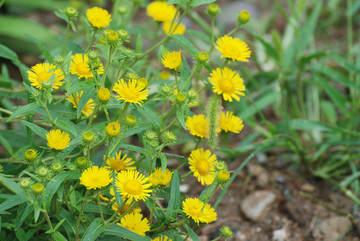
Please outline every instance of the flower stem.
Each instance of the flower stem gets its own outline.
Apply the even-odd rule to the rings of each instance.
[[[65,36],[64,45],[62,51],[62,55],[66,54],[65,53],[66,48],[67,44],[67,42],[69,35],[70,21],[71,21],[70,18],[68,22],[67,20],[66,34]]]
[[[93,32],[93,34],[90,42],[85,51],[85,53],[88,52],[88,51],[92,45],[95,38],[96,33],[96,29],[94,29]]]
[[[98,192],[97,199],[97,203],[99,207],[100,216],[103,223],[105,226],[105,222],[102,210],[100,199],[100,192]]]
[[[77,219],[76,226],[75,239],[76,241],[79,240],[79,229],[80,221],[84,208],[86,200],[87,197],[90,191],[91,190],[87,189],[84,196],[81,208]]]

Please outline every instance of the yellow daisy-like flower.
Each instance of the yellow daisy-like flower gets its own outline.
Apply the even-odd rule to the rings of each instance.
[[[181,52],[182,51],[175,52],[177,51],[172,51],[174,52],[169,52],[162,56],[162,63],[164,66],[165,67],[169,69],[173,69],[175,70],[180,67],[181,63],[182,63]]]
[[[70,138],[69,134],[58,129],[56,130],[50,130],[46,135],[48,143],[46,144],[51,148],[57,150],[63,150],[69,146]]]
[[[238,117],[233,115],[233,112],[228,112],[224,113],[221,113],[220,120],[220,128],[226,132],[231,131],[229,132],[238,133],[244,128],[243,121]]]
[[[215,170],[216,158],[217,160],[216,155],[212,154],[211,154],[210,150],[206,150],[206,152],[203,148],[199,148],[199,149],[194,150],[190,153],[190,157],[188,159],[190,167],[190,169],[194,174],[194,175],[202,185],[206,184],[207,185],[212,184],[214,180],[216,175]]]
[[[81,92],[76,92],[73,94],[69,95],[66,99],[67,100],[71,103],[72,103],[74,108],[77,109],[82,95],[83,95],[83,91],[79,91]],[[90,116],[93,112],[95,107],[95,104],[94,100],[90,98],[83,108],[82,113],[86,115],[86,116]]]
[[[232,102],[234,98],[236,101],[240,101],[240,97],[238,96],[245,96],[245,87],[243,79],[241,78],[237,72],[233,71],[230,69],[225,67],[224,69],[217,68],[217,69],[212,71],[210,75],[209,81],[213,86],[213,91],[219,95],[221,95],[222,94],[225,101],[229,101]]]
[[[166,168],[164,171],[160,168],[156,168],[154,172],[149,176],[149,182],[153,185],[151,186],[156,186],[160,185],[164,186],[168,185],[171,180],[172,176],[173,173],[168,169]]]
[[[163,30],[166,35],[170,33],[171,31],[172,35],[178,35],[176,34],[182,35],[184,34],[186,30],[186,26],[181,23],[179,24],[175,30],[174,32],[174,28],[176,27],[177,23],[174,22],[172,27],[170,32],[171,22],[170,20],[169,22],[165,22],[163,25]]]
[[[94,7],[92,8],[87,10],[87,11],[86,15],[88,19],[92,26],[99,29],[99,28],[103,28],[109,25],[109,24],[111,20],[111,16],[108,12],[107,10],[98,7]]]
[[[107,169],[104,167],[93,166],[89,168],[88,168],[82,172],[82,174],[80,178],[80,184],[84,185],[87,189],[95,189],[99,188],[100,189],[109,185],[112,181],[111,175],[111,171]]]
[[[217,45],[215,46],[218,51],[222,54],[221,58],[226,58],[243,62],[248,62],[248,58],[250,58],[251,52],[247,44],[239,39],[238,38],[234,38],[230,36],[225,35],[225,36],[219,38],[216,42]]]
[[[119,95],[115,96],[118,100],[124,100],[125,102],[138,104],[141,106],[144,100],[146,100],[148,96],[149,90],[144,88],[146,87],[142,84],[139,84],[137,80],[136,79],[132,79],[132,80],[126,83],[123,79],[121,79],[114,85],[113,90],[115,92]]]
[[[193,117],[187,117],[186,122],[186,126],[192,135],[197,136],[201,138],[205,138],[209,136],[209,123],[210,125],[209,118],[202,114],[198,115],[194,115]]]
[[[118,172],[117,177],[115,184],[124,199],[127,198],[131,200],[135,199],[135,201],[147,199],[152,191],[150,188],[152,184],[148,183],[149,178],[135,170],[125,170],[127,171]]]
[[[28,75],[28,79],[32,83],[30,84],[38,89],[43,89],[42,85],[44,81],[49,81],[52,76],[55,75],[55,78],[52,87],[52,89],[57,89],[61,86],[63,85],[64,74],[63,74],[62,70],[58,69],[55,65],[47,63],[44,63],[40,64],[40,63],[33,66],[32,65],[31,70],[27,71]]]
[[[172,241],[172,239],[171,239],[166,236],[159,236],[155,238],[150,241]]]
[[[171,21],[174,17],[176,12],[176,8],[172,5],[162,1],[154,1],[147,6],[147,15],[153,18],[154,21],[164,22]]]
[[[214,209],[215,208],[212,208],[210,204],[205,204],[202,202],[197,198],[188,198],[182,203],[183,205],[183,211],[187,216],[187,217],[192,219],[197,223],[209,223],[217,220],[217,215]]]
[[[132,166],[133,164],[134,166],[134,162],[131,158],[127,158],[127,157],[126,153],[122,158],[121,155],[121,151],[115,154],[117,155],[114,157],[109,158],[106,160],[106,164],[109,166],[107,168],[111,169],[116,172],[128,170],[136,170],[136,167]],[[105,159],[105,156],[104,157]]]
[[[72,60],[70,64],[70,73],[74,75],[78,75],[79,78],[83,78],[87,79],[93,77],[93,73],[90,68],[89,63],[89,59],[87,55],[81,54],[74,54],[76,55],[72,56]],[[102,63],[100,63],[100,65],[98,69],[96,70],[97,74],[102,74],[104,73],[104,69]]]
[[[145,236],[145,233],[150,230],[150,226],[149,222],[147,218],[143,218],[143,215],[140,213],[134,212],[126,214],[123,218],[122,218],[120,223],[117,223],[118,225],[126,228],[142,236]]]

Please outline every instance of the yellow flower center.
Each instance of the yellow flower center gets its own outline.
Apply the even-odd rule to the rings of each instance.
[[[80,62],[82,63],[78,63],[76,66],[76,70],[79,74],[84,75],[90,74],[89,73],[89,67],[87,63],[85,62]]]
[[[190,214],[191,212],[191,216],[194,217],[200,217],[202,214],[201,209],[196,207],[192,207],[189,211]]]
[[[219,80],[219,88],[220,88],[222,92],[227,93],[233,93],[235,89],[235,87],[231,79],[227,78],[222,78],[220,82]]]
[[[202,175],[206,175],[208,171],[209,171],[211,167],[208,161],[206,160],[199,160],[197,163],[196,167],[197,167],[198,172]]]
[[[195,128],[196,132],[204,136],[207,136],[208,127],[206,124],[205,126],[203,122],[200,123],[196,123],[194,126],[194,130]]]
[[[50,79],[50,77],[51,77],[53,73],[45,72],[41,72],[43,73],[38,74],[37,79],[39,83],[41,83],[46,80]]]
[[[119,160],[113,160],[110,164],[112,169],[116,171],[122,171],[126,170],[126,165],[123,161]]]
[[[137,100],[139,96],[139,91],[136,89],[132,88],[128,88],[126,92],[124,92],[125,99],[128,100]]]
[[[124,187],[125,191],[129,193],[130,194],[134,195],[138,195],[142,193],[142,186],[140,182],[135,180],[128,180],[128,181],[124,183]]]
[[[240,55],[240,51],[239,50],[236,46],[232,44],[229,44],[224,46],[224,51],[226,55],[235,56],[236,56]]]

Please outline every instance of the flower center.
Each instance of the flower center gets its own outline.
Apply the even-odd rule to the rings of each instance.
[[[206,175],[208,171],[209,171],[211,166],[210,165],[208,161],[206,160],[199,160],[197,163],[197,168],[198,172],[202,175]]]
[[[129,100],[133,101],[138,99],[139,95],[139,94],[138,90],[132,88],[128,88],[125,92],[124,90],[124,94],[126,98],[125,99],[125,100]]]
[[[232,83],[231,79],[227,78],[222,78],[219,82],[219,86],[222,92],[227,93],[233,93],[235,89],[234,86],[233,81]]]
[[[45,72],[43,72],[39,74],[38,75],[37,79],[39,83],[41,83],[46,80],[50,79],[50,77],[51,77],[53,73]]]
[[[124,187],[125,191],[129,193],[130,194],[134,195],[138,195],[141,194],[142,190],[142,186],[141,183],[135,180],[128,180],[125,184],[124,182]]]
[[[191,212],[191,216],[196,217],[200,217],[202,215],[201,208],[193,207],[192,207],[189,212],[190,214]]]
[[[79,74],[84,75],[88,75],[90,74],[90,70],[88,64],[85,62],[80,62],[82,63],[78,63],[76,66],[76,70]]]
[[[126,165],[123,161],[119,160],[114,160],[111,164],[111,168],[116,171],[122,171],[126,170]]]
[[[208,132],[208,127],[206,124],[205,126],[203,122],[200,123],[197,123],[194,125],[194,129],[200,134],[204,136],[207,136]]]
[[[238,56],[240,54],[239,49],[235,47],[235,46],[231,44],[230,46],[230,44],[225,46],[224,47],[224,51],[226,55],[234,56]]]

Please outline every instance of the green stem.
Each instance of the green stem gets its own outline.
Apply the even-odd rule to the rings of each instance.
[[[211,20],[211,45],[210,49],[208,53],[210,55],[214,48],[215,44],[214,29],[215,21],[215,17],[212,17]]]
[[[130,103],[128,102],[126,102],[125,106],[121,113],[119,115],[116,121],[117,122],[121,122],[123,119],[130,105]]]
[[[151,41],[151,45],[149,46],[152,46],[155,42],[158,36],[158,34],[161,24],[161,22],[156,22],[156,26],[155,31],[153,34],[152,40]]]
[[[93,121],[95,116],[96,116],[96,114],[98,111],[100,107],[100,103],[98,102],[96,102],[96,105],[94,110],[90,117],[87,127],[88,128],[90,127]]]
[[[78,241],[79,239],[79,229],[80,221],[84,208],[86,200],[87,197],[90,191],[88,188],[85,193],[81,207],[77,220],[76,225],[75,240]]]
[[[163,125],[164,119],[164,115],[166,107],[167,102],[165,99],[163,106],[161,114],[160,131],[161,130]]]
[[[93,28],[93,32],[91,40],[89,43],[89,44],[86,49],[85,52],[85,53],[88,52],[88,51],[92,45],[95,38],[96,32],[98,30],[94,29]]]
[[[227,34],[229,36],[233,35],[241,26],[239,23],[238,25]]]
[[[106,63],[105,69],[100,82],[100,88],[104,88],[106,76],[108,71],[108,69],[112,61],[112,58],[115,52],[114,50],[110,45],[109,49],[108,53],[109,53],[107,64]]]
[[[67,44],[67,42],[69,35],[70,21],[71,21],[70,18],[67,22],[66,32],[65,36],[64,45],[62,51],[62,55],[66,54],[65,53],[66,48]]]
[[[181,175],[181,180],[185,179],[186,178],[192,174],[192,171],[190,171],[188,172],[182,176]]]
[[[42,193],[42,199],[43,209],[40,210],[43,212],[43,213],[49,226],[50,230],[52,230],[52,232],[54,232],[52,224],[49,216],[46,210],[45,200],[44,195],[44,193]],[[55,239],[51,234],[52,240],[56,240]]]
[[[103,163],[104,164],[102,165],[103,167],[106,162],[108,158],[109,154],[110,146],[111,146],[112,138],[109,138],[109,142],[107,148],[106,153]]]
[[[105,225],[105,222],[102,209],[100,199],[100,192],[99,190],[97,197],[97,202],[99,209],[101,219],[104,225]]]
[[[149,222],[151,225],[152,221],[155,208],[156,200],[156,199],[158,195],[158,192],[155,192],[154,200],[153,201],[151,210],[149,218]]]
[[[190,75],[181,89],[180,93],[181,92],[182,92],[188,84],[189,82],[192,78],[195,73],[198,72],[200,66],[201,68],[201,65],[197,64],[196,64],[193,69],[191,73],[190,74]]]
[[[127,127],[125,130],[117,140],[115,143],[112,147],[110,151],[110,155],[112,155],[116,147],[122,140],[127,131]]]

